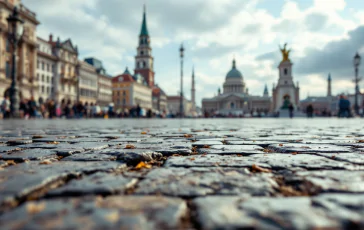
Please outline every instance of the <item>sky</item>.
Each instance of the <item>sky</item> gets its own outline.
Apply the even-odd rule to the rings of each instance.
[[[227,72],[232,68],[232,58],[236,58],[237,67],[243,75],[250,94],[262,95],[266,83],[271,96],[272,85],[278,82],[278,66],[282,58],[278,46],[288,42],[288,48],[292,49],[290,58],[293,63],[293,77],[295,82],[299,82],[301,99],[311,96],[325,96],[327,92],[327,76],[331,72],[332,82],[332,90],[334,94],[354,92],[354,75],[353,58],[356,52],[364,57],[364,0],[358,0],[183,0],[62,0],[58,1],[44,0],[23,0],[24,5],[36,13],[41,24],[37,28],[37,35],[47,40],[50,33],[64,41],[70,37],[79,50],[79,59],[94,57],[100,59],[109,74],[115,76],[124,72],[125,68],[134,69],[134,63],[143,14],[143,4],[146,4],[148,29],[151,37],[152,53],[154,57],[155,82],[169,95],[178,95],[180,87],[180,65],[179,48],[182,42],[185,48],[184,67],[184,94],[189,100],[191,96],[191,78],[193,65],[195,69],[196,91],[196,103],[201,106],[201,100],[216,95],[218,88],[222,88]],[[359,70],[360,76],[364,75],[363,63]],[[360,85],[360,90],[364,90],[364,80]]]

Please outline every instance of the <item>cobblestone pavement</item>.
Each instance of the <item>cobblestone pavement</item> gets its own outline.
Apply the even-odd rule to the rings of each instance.
[[[250,119],[152,120],[114,120],[0,121],[0,229],[225,229],[247,228],[258,229],[364,229],[364,123],[362,119],[332,119]]]

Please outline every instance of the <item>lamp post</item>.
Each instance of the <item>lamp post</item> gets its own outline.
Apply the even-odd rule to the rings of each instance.
[[[10,90],[10,109],[11,115],[14,119],[19,117],[19,92],[17,84],[17,79],[16,75],[17,64],[16,60],[18,44],[20,40],[23,33],[23,20],[20,19],[19,14],[17,7],[14,7],[12,14],[7,18],[8,24],[8,38],[11,45],[12,43],[12,64],[11,75],[12,79]]]
[[[354,57],[354,61],[353,61],[355,69],[355,81],[354,79],[355,85],[355,102],[354,106],[355,112],[358,116],[359,112],[358,98],[359,90],[359,82],[360,80],[358,76],[358,68],[360,64],[361,58],[359,54],[357,52],[356,55]]]
[[[183,45],[182,43],[180,48],[179,52],[180,50],[181,66],[181,83],[180,88],[181,86],[180,91],[180,118],[183,118],[184,114],[183,107],[183,64],[184,50]]]

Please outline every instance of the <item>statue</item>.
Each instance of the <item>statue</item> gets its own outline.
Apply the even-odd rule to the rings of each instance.
[[[286,61],[290,61],[289,56],[290,50],[291,52],[290,48],[289,50],[286,49],[287,43],[285,43],[283,49],[279,46],[280,49],[282,54],[283,58],[282,62]]]
[[[284,99],[283,106],[282,105],[281,109],[288,109],[290,104],[291,104],[289,95],[286,95],[282,98]]]

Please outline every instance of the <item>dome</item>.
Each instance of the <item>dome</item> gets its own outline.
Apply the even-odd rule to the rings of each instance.
[[[242,79],[243,77],[243,76],[240,71],[236,69],[236,63],[234,58],[233,63],[233,65],[231,70],[227,73],[226,78],[233,78]]]

